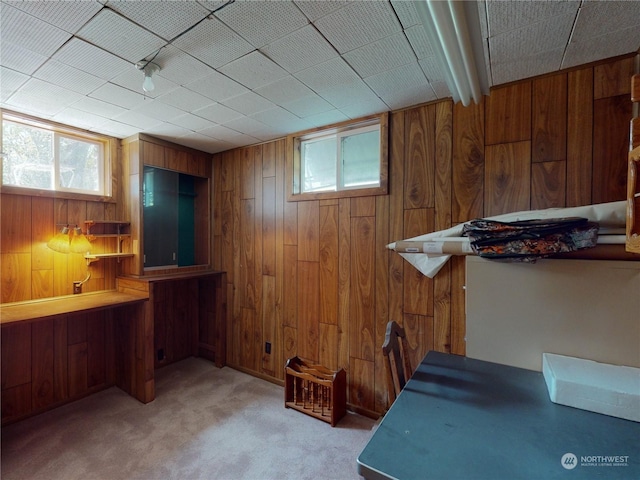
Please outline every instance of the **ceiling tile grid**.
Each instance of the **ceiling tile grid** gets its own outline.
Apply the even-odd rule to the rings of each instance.
[[[287,34],[304,26],[309,22],[306,16],[290,1],[237,1],[229,7],[214,13],[217,17],[249,42],[256,48],[260,48]]]
[[[0,0],[0,106],[118,137],[142,132],[211,152],[277,138],[288,133],[430,101],[450,95],[413,0],[259,0],[139,1],[134,0],[32,1]],[[609,1],[485,0],[477,2],[487,69],[492,86],[639,51],[640,1]],[[156,88],[147,94],[142,89],[143,74],[134,65],[144,58],[158,64],[161,70],[152,77]]]
[[[78,37],[132,63],[138,62],[158,50],[165,45],[164,40],[152,33],[142,28],[124,17],[109,9],[103,9],[87,24],[77,33]]]

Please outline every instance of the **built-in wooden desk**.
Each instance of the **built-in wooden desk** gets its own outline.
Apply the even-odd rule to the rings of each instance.
[[[148,295],[139,292],[131,293],[124,293],[113,290],[109,290],[41,299],[10,303],[0,304],[0,324],[4,325],[15,322],[23,322],[41,320],[60,315],[66,315],[76,313],[87,313],[103,309],[117,307],[136,303],[148,300]]]
[[[77,399],[111,386],[117,386],[144,403],[154,400],[153,343],[153,326],[146,323],[146,307],[148,295],[143,292],[124,292],[112,290],[11,303],[0,304],[2,405],[2,424],[9,423]]]

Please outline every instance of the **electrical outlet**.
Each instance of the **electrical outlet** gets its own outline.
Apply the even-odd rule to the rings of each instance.
[[[271,352],[271,343],[269,342],[265,342],[265,352],[266,354],[270,354]]]

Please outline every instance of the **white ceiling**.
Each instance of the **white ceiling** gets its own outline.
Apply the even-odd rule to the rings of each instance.
[[[215,12],[225,1],[26,1],[4,0],[0,1],[0,107],[122,138],[141,132],[212,153],[277,138],[293,132],[372,114],[401,108],[450,96],[412,0],[237,0]],[[477,1],[490,85],[500,84],[637,51],[640,46],[640,1],[492,1]],[[156,88],[146,96],[142,89],[143,76],[134,63],[150,58],[162,68],[153,78]]]

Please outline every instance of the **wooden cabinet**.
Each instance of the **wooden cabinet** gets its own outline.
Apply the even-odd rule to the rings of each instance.
[[[130,191],[131,233],[132,252],[136,255],[123,268],[123,274],[139,276],[177,273],[186,270],[210,270],[212,257],[211,210],[212,163],[208,154],[141,134],[122,140],[123,157],[128,164]],[[157,191],[149,188],[152,178],[160,183]],[[165,199],[164,192],[167,188],[160,188],[160,184],[171,187]],[[181,243],[191,245],[182,249]],[[185,220],[189,226],[179,223]]]

